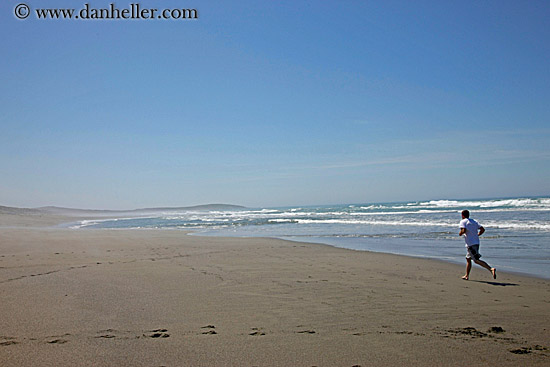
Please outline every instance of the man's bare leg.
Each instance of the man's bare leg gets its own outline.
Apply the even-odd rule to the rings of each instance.
[[[471,260],[470,258],[467,258],[466,273],[462,278],[462,279],[467,280],[469,280],[469,274],[471,270],[472,265]]]
[[[493,276],[493,279],[496,279],[496,268],[489,267],[491,266],[484,261],[482,260],[474,260],[476,264],[477,264],[485,268],[491,272]]]

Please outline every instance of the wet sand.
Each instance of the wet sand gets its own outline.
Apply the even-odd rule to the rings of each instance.
[[[550,362],[550,281],[499,272],[495,281],[487,270],[474,265],[469,282],[461,280],[465,267],[436,261],[334,248],[329,246],[285,241],[276,239],[199,237],[175,230],[76,230],[48,227],[66,219],[0,213],[0,366],[390,366],[399,365],[430,366],[500,365],[507,366],[548,366]]]

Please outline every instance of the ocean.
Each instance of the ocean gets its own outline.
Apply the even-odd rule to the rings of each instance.
[[[371,251],[437,259],[454,263],[465,264],[464,239],[458,236],[458,224],[461,219],[460,212],[464,209],[470,210],[471,216],[483,225],[487,231],[481,238],[480,252],[487,263],[501,271],[515,272],[550,279],[550,197],[524,198],[461,200],[439,200],[408,202],[267,208],[251,208],[227,211],[210,211],[160,212],[146,217],[93,220],[85,220],[72,224],[72,228],[133,228],[178,229],[192,231],[192,235],[252,237],[272,237],[297,241],[319,243],[361,251]],[[485,270],[475,265],[471,275]]]

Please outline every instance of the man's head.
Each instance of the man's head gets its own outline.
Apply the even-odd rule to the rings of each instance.
[[[470,215],[468,210],[464,210],[461,212],[462,216],[463,219],[468,218],[469,218],[469,214]]]

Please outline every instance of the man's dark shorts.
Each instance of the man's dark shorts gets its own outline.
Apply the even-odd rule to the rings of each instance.
[[[466,258],[468,259],[472,259],[478,260],[481,258],[481,254],[479,252],[479,243],[478,245],[474,245],[470,246],[467,247],[467,251]]]

